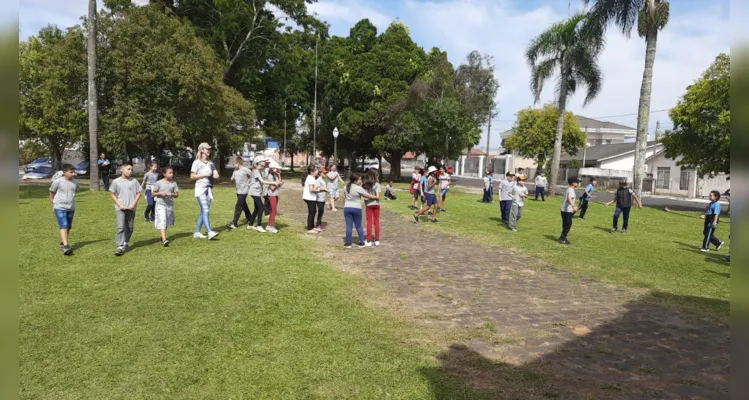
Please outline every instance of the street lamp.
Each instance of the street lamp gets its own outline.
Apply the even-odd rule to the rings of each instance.
[[[334,165],[337,165],[337,139],[339,135],[339,131],[337,127],[335,127],[333,131],[334,143]]]

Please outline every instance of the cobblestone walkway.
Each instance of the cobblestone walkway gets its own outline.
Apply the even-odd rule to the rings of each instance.
[[[550,372],[557,377],[559,386],[574,394],[571,398],[620,399],[728,399],[729,357],[728,342],[729,328],[686,314],[682,314],[644,300],[648,294],[586,279],[576,279],[566,272],[540,266],[537,260],[494,247],[476,244],[467,240],[426,230],[401,216],[382,209],[382,247],[343,249],[345,223],[341,207],[338,212],[326,211],[327,231],[317,235],[305,235],[309,240],[319,241],[322,254],[335,265],[363,276],[383,286],[412,321],[455,333],[452,343],[464,345],[464,349],[487,359],[519,367]],[[302,226],[306,219],[306,207],[301,198],[301,189],[284,191],[281,210],[286,217]],[[445,354],[443,362],[456,358]]]

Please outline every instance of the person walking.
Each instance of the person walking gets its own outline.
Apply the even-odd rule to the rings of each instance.
[[[494,189],[494,171],[495,170],[491,169],[487,171],[488,183],[489,187],[488,190],[488,203],[493,203]]]
[[[99,159],[97,161],[97,167],[101,176],[104,190],[108,190],[110,181],[111,166],[111,162],[106,156],[104,152],[99,155]]]
[[[559,239],[560,244],[570,245],[571,244],[568,239],[568,235],[571,229],[573,222],[574,213],[578,211],[578,207],[575,205],[576,195],[575,188],[579,185],[580,181],[577,177],[569,177],[568,182],[569,186],[566,192],[564,200],[561,206],[562,228],[562,233]]]
[[[375,169],[370,169],[366,174],[362,187],[366,190],[368,194],[375,196],[375,198],[365,198],[367,228],[365,245],[368,247],[380,245],[380,216],[381,210],[380,201],[381,187],[379,181],[379,172]],[[372,231],[374,227],[374,239],[372,236]]]
[[[627,187],[627,180],[621,180],[619,186],[619,187],[615,193],[614,199],[604,204],[606,207],[616,202],[616,209],[613,218],[613,226],[609,233],[615,233],[618,228],[618,222],[619,216],[623,214],[624,219],[621,234],[627,234],[629,219],[632,203],[632,198],[635,199],[640,209],[643,207],[639,197],[635,194],[633,190]]]
[[[73,255],[73,249],[69,244],[69,236],[75,212],[75,195],[79,191],[80,187],[79,183],[76,178],[76,171],[74,166],[69,164],[62,165],[63,177],[57,179],[53,181],[49,189],[49,197],[52,204],[53,211],[57,221],[61,238],[60,247],[64,255]]]
[[[247,229],[254,230],[263,233],[267,232],[262,225],[262,218],[265,210],[265,206],[263,203],[264,185],[273,183],[274,182],[264,179],[267,159],[262,155],[257,155],[253,161],[253,169],[249,185],[248,196],[252,198],[254,208],[249,220]]]
[[[442,172],[439,177],[441,195],[440,200],[440,212],[446,212],[446,198],[451,186],[451,176],[448,172],[446,167],[443,166],[441,170]]]
[[[167,238],[167,229],[175,224],[174,199],[179,197],[179,189],[177,183],[173,180],[174,174],[172,167],[165,167],[163,173],[164,177],[156,182],[152,188],[153,192],[152,194],[155,198],[155,214],[154,223],[155,229],[159,230],[163,247],[168,247],[170,242]]]
[[[352,247],[352,229],[356,227],[359,240],[358,247],[362,248],[366,247],[364,240],[365,238],[361,222],[362,220],[362,207],[361,202],[362,198],[375,200],[376,196],[369,194],[362,186],[362,179],[360,175],[356,173],[352,173],[347,184],[344,188],[345,201],[344,208],[344,215],[346,223],[346,233],[344,247],[348,249]]]
[[[213,240],[220,234],[211,229],[210,216],[210,209],[213,199],[213,189],[214,180],[218,179],[219,175],[214,163],[210,159],[212,147],[206,142],[199,144],[196,159],[193,163],[191,169],[191,179],[195,184],[194,196],[197,200],[200,208],[200,213],[197,220],[196,229],[193,238],[200,239],[207,238],[200,232],[205,225],[208,240]]]
[[[584,220],[586,213],[588,209],[589,201],[592,197],[592,193],[594,192],[597,185],[598,180],[594,177],[590,179],[590,183],[587,186],[583,194],[581,195],[579,205],[580,214],[578,218]]]
[[[283,184],[284,183],[280,173],[280,165],[275,161],[271,161],[269,166],[270,170],[267,180],[273,183],[267,185],[267,195],[266,200],[268,201],[270,210],[266,231],[273,233],[278,233],[275,224],[275,220],[278,210],[280,189]]]
[[[135,214],[137,204],[141,197],[141,186],[137,180],[132,177],[133,171],[132,163],[124,163],[121,168],[121,176],[113,180],[109,188],[112,199],[115,204],[117,229],[116,234],[117,249],[114,254],[119,257],[131,249],[129,245],[134,229]]]
[[[515,180],[515,176],[513,172],[508,171],[505,175],[505,180],[500,181],[499,185],[500,195],[500,208],[501,218],[504,223],[509,223],[509,215],[512,202],[513,198],[509,195],[515,185],[514,178]]]
[[[536,176],[535,181],[535,201],[538,201],[539,194],[545,203],[545,188],[548,182],[544,172],[542,172]]]
[[[234,170],[230,179],[235,182],[237,200],[235,204],[235,212],[232,220],[227,226],[228,230],[233,230],[238,227],[239,219],[243,212],[248,223],[248,225],[251,218],[251,213],[247,203],[247,199],[249,191],[249,183],[253,175],[253,171],[243,165],[244,161],[241,156],[235,156],[233,162]]]
[[[420,182],[421,174],[419,168],[414,168],[412,175],[412,179],[410,185],[410,193],[412,196],[412,203],[409,208],[413,210],[417,210],[418,209],[417,205],[417,201],[420,195]]]
[[[145,191],[147,202],[147,206],[144,215],[145,222],[153,222],[155,217],[155,199],[153,195],[153,189],[155,184],[159,179],[158,164],[153,161],[150,165],[149,170],[145,174],[141,183],[142,187]]]
[[[719,202],[721,195],[719,191],[715,190],[710,192],[709,197],[710,202],[706,209],[706,213],[700,217],[704,218],[703,237],[704,235],[702,246],[700,250],[704,252],[710,252],[709,246],[712,244],[716,247],[716,251],[720,250],[723,246],[724,242],[718,239],[715,234],[718,227],[720,212],[721,214],[721,206]]]
[[[423,197],[426,199],[426,205],[422,207],[420,211],[413,215],[413,219],[415,223],[419,223],[419,217],[426,213],[432,208],[431,215],[431,222],[435,223],[439,221],[436,218],[438,211],[438,201],[435,192],[435,187],[438,183],[434,175],[437,170],[435,166],[430,166],[425,177],[426,182],[422,186]]]
[[[526,176],[521,174],[517,177],[517,181],[510,194],[513,200],[511,205],[509,225],[509,229],[514,232],[516,231],[517,222],[519,221],[523,214],[524,206],[524,199],[528,197],[528,190],[525,185]]]
[[[318,190],[317,183],[317,178],[319,173],[315,165],[309,165],[306,170],[306,175],[303,181],[303,199],[307,205],[308,210],[307,223],[306,225],[307,233],[312,234],[319,233],[319,230],[315,229],[315,218],[317,211],[317,194]]]

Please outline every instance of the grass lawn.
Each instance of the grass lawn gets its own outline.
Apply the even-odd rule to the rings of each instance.
[[[720,252],[701,253],[698,249],[701,245],[703,221],[697,212],[668,213],[658,209],[645,207],[641,210],[634,207],[631,215],[628,235],[610,234],[615,206],[605,207],[599,203],[591,203],[585,220],[575,219],[569,238],[573,245],[566,246],[556,243],[561,231],[560,207],[563,197],[547,198],[546,202],[527,200],[523,217],[518,224],[517,232],[511,232],[501,223],[498,201],[491,204],[481,203],[481,194],[466,193],[453,189],[448,196],[447,213],[440,213],[438,224],[423,224],[426,228],[466,237],[478,242],[503,246],[534,257],[550,266],[566,270],[574,274],[623,285],[650,289],[655,299],[725,321],[729,314],[729,287],[730,267],[722,258],[729,253],[730,221],[728,217],[722,218],[716,235],[727,243]],[[384,207],[406,216],[414,214],[408,207],[410,200],[408,191],[400,191],[397,201],[384,202]],[[397,187],[407,190],[407,184]],[[620,216],[620,229],[623,220]]]
[[[171,248],[160,247],[157,230],[140,218],[136,220],[132,251],[120,257],[113,256],[115,224],[113,205],[107,193],[80,192],[71,239],[76,255],[64,257],[58,247],[58,232],[45,187],[21,187],[19,191],[20,397],[26,399],[90,399],[121,398],[374,399],[475,398],[450,378],[423,373],[438,369],[437,348],[404,344],[416,328],[368,307],[357,294],[364,283],[323,263],[315,254],[312,242],[300,239],[297,226],[286,227],[282,217],[277,225],[282,233],[275,235],[240,230],[222,233],[217,241],[191,239],[198,207],[189,187],[176,202],[177,225],[170,230]],[[232,189],[218,188],[211,221],[219,228],[229,221],[235,197]],[[137,215],[145,209],[142,201]]]

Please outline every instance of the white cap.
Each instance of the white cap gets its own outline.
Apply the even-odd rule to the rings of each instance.
[[[280,168],[280,166],[278,162],[274,160],[271,160],[270,163],[269,168],[281,169]]]
[[[264,162],[268,159],[262,155],[259,155],[254,158],[253,163],[256,164]]]
[[[433,166],[430,166],[428,169],[428,173],[432,173],[437,171],[437,168]]]

